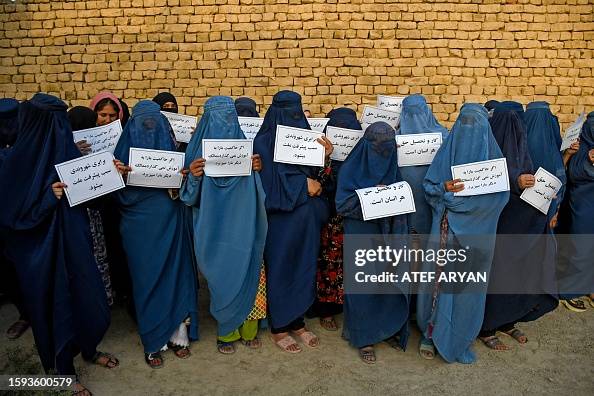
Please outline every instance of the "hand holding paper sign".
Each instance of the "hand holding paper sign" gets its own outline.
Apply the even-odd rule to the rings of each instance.
[[[64,188],[68,187],[67,186],[65,183],[59,182],[54,182],[51,187],[54,194],[57,199],[60,200],[62,197],[64,192]]]
[[[519,176],[518,177],[518,181],[517,179],[518,187],[522,190],[532,187],[535,185],[535,179],[534,175],[528,174],[523,174]]]
[[[198,158],[193,161],[190,165],[190,173],[195,177],[200,177],[204,175],[204,169],[206,160],[203,158]]]
[[[590,162],[594,164],[594,149],[591,149],[588,154],[589,156],[589,158]]]
[[[317,142],[321,144],[324,148],[325,152],[325,156],[326,160],[328,160],[333,152],[333,145],[331,141],[324,135],[317,139]]]
[[[448,192],[457,193],[463,191],[464,189],[464,183],[462,183],[462,180],[458,178],[459,179],[456,179],[444,182],[444,187],[447,193]]]
[[[520,198],[539,210],[545,215],[548,213],[551,202],[558,196],[556,195],[562,186],[562,182],[558,178],[547,171],[544,168],[540,167],[537,171],[534,176],[530,175],[534,180],[531,187],[525,188],[520,197]]]

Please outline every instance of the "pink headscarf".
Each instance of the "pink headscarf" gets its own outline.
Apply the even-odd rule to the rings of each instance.
[[[107,98],[111,100],[117,104],[119,108],[119,110],[118,117],[121,121],[123,117],[123,108],[118,98],[113,94],[109,92],[105,91],[103,91],[94,96],[94,97],[91,101],[89,107],[91,110],[95,111],[95,106],[102,100]]]

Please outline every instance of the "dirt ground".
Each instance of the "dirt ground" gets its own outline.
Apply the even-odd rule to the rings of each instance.
[[[113,313],[112,325],[99,349],[116,355],[121,361],[120,367],[110,370],[87,364],[78,357],[76,362],[83,381],[95,395],[231,395],[240,394],[303,395],[385,395],[402,394],[425,395],[594,395],[594,308],[582,313],[572,313],[562,307],[538,321],[519,326],[529,336],[529,343],[523,347],[506,337],[501,338],[512,345],[512,351],[492,352],[477,341],[474,347],[480,359],[473,365],[447,364],[439,358],[432,361],[421,360],[417,351],[419,333],[414,329],[406,352],[397,352],[384,343],[377,348],[378,363],[372,367],[358,360],[357,352],[341,339],[340,332],[328,332],[321,329],[317,320],[308,320],[308,326],[321,337],[321,346],[316,349],[306,349],[296,356],[281,352],[270,340],[267,332],[261,331],[264,347],[254,352],[239,344],[235,355],[228,356],[217,353],[215,346],[215,323],[208,313],[208,302],[201,298],[201,340],[192,344],[192,357],[187,360],[176,359],[170,351],[165,353],[165,368],[151,371],[144,362],[141,344],[133,322],[124,309],[116,308]],[[2,334],[17,315],[13,305],[3,305],[0,309],[0,373],[10,373],[14,370],[36,370],[39,366],[33,348],[33,338],[30,330],[17,341],[10,341]]]

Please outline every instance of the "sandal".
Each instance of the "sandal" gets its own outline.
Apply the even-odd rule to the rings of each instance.
[[[11,340],[15,340],[17,339],[24,334],[24,332],[28,329],[30,325],[27,321],[20,319],[15,322],[10,326],[6,332],[7,337]]]
[[[431,360],[435,358],[435,349],[434,345],[430,340],[424,339],[420,341],[419,352],[419,353],[421,357],[427,360]]]
[[[159,369],[163,367],[164,363],[164,361],[162,357],[160,352],[157,352],[153,353],[145,354],[145,362],[153,369]]]
[[[308,347],[313,348],[317,348],[319,345],[319,339],[313,332],[306,330],[303,328],[301,333],[293,332],[296,336],[300,338]]]
[[[171,342],[168,342],[167,345],[168,349],[171,349],[177,357],[181,359],[186,359],[188,358],[192,355],[188,346],[182,346],[175,344]]]
[[[594,308],[594,300],[593,295],[586,295],[585,297],[591,307]]]
[[[490,349],[498,351],[505,351],[511,349],[507,345],[502,342],[497,336],[491,336],[487,337],[479,337],[480,340]]]
[[[376,362],[376,357],[375,353],[374,348],[372,345],[364,347],[360,348],[359,349],[359,356],[364,363],[369,364],[375,364]]]
[[[578,299],[569,299],[567,300],[560,300],[560,303],[566,308],[571,311],[580,313],[586,311],[586,307],[584,302],[582,300]]]
[[[277,341],[277,340],[271,337],[272,341],[281,349],[286,352],[293,354],[300,353],[302,350],[300,346],[297,343],[294,338],[289,335],[288,335]],[[296,347],[296,349],[292,350],[288,349],[291,345]]]
[[[87,388],[83,386],[80,382],[76,381],[75,384],[75,388],[76,390],[76,385],[79,385],[80,386],[80,390],[77,391],[75,390],[72,391],[72,396],[92,396],[92,393]]]
[[[119,360],[112,355],[108,353],[97,351],[94,355],[90,361],[91,363],[110,369],[112,369],[119,366]],[[99,361],[102,359],[107,359],[102,362]]]
[[[251,349],[257,349],[261,348],[262,344],[262,343],[259,338],[255,338],[251,340],[247,340],[241,339],[241,343]]]
[[[336,331],[338,330],[338,326],[334,318],[333,316],[324,318],[320,317],[320,324],[322,328],[328,331]]]
[[[515,339],[518,343],[523,344],[527,344],[528,340],[527,336],[520,330],[516,328],[511,329],[513,330],[507,331],[503,333]]]
[[[403,351],[403,349],[401,345],[400,338],[399,336],[393,336],[389,338],[384,341],[391,347],[398,351]]]
[[[217,341],[217,348],[220,353],[227,355],[233,354],[236,352],[235,347],[233,342],[229,342]]]

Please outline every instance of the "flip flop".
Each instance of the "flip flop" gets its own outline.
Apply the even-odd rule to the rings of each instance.
[[[527,336],[520,330],[514,327],[511,331],[507,331],[503,332],[505,334],[511,337],[521,344],[525,344],[529,341],[528,340]],[[521,340],[522,336],[525,340],[523,343]]]
[[[420,342],[419,349],[419,353],[421,357],[427,360],[431,360],[435,358],[435,349],[434,345],[431,341],[427,340],[423,340]]]
[[[507,345],[502,342],[497,336],[492,336],[488,337],[479,337],[480,340],[490,349],[497,351],[505,351],[511,349]],[[503,346],[503,348],[496,348],[500,346]]]
[[[262,343],[259,338],[255,338],[251,340],[247,340],[241,339],[241,343],[251,349],[257,349],[261,348],[262,344]]]
[[[235,347],[233,342],[229,342],[217,341],[217,348],[220,353],[227,355],[233,354],[236,352]],[[231,347],[231,350],[226,349],[224,348]]]
[[[6,332],[8,339],[13,340],[17,339],[28,329],[30,325],[27,321],[23,320],[18,320],[12,324],[8,329]]]
[[[271,336],[271,339],[279,348],[288,353],[294,354],[299,353],[303,350],[301,348],[294,338],[289,335],[288,335],[277,341]],[[298,349],[294,350],[289,350],[288,347],[293,345],[296,345]]]
[[[299,337],[304,344],[311,348],[315,348],[319,347],[319,338],[312,332],[307,330],[300,333],[292,332],[298,337]],[[315,345],[311,345],[311,341],[315,341]]]

